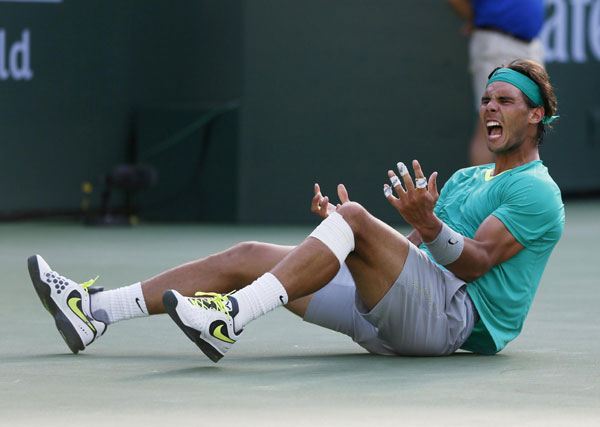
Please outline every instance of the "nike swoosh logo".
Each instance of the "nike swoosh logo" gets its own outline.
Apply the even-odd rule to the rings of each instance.
[[[221,324],[216,327],[212,333],[213,337],[214,337],[225,342],[231,343],[232,344],[236,342],[227,336],[223,334],[222,329],[225,325]]]
[[[139,302],[140,301],[139,297],[136,297],[135,301],[139,308],[142,312],[143,313],[145,314],[144,310],[142,308]]]
[[[454,240],[453,242],[451,237],[448,241],[448,244],[453,245],[457,244],[458,242],[458,240]]]
[[[284,302],[283,296],[280,295],[279,298],[282,304],[286,304]]]
[[[84,322],[85,322],[90,329],[92,329],[92,331],[96,332],[96,330],[85,315],[80,309],[78,305],[78,304],[81,300],[81,298],[70,298],[67,303],[73,312],[75,314]]]

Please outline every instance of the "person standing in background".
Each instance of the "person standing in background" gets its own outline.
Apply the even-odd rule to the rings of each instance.
[[[470,37],[469,46],[469,70],[472,76],[472,82],[476,113],[478,113],[483,91],[490,74],[498,63],[507,63],[518,58],[529,59],[542,65],[544,64],[543,46],[539,38],[545,15],[543,0],[447,0],[450,6],[465,22],[463,33]],[[470,142],[469,157],[471,165],[479,165],[494,162],[493,154],[486,147],[484,129],[477,120],[474,132]]]

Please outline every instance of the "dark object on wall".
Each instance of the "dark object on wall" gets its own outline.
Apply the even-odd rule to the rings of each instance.
[[[0,2],[0,54],[0,88],[3,99],[0,109],[0,219],[13,218],[48,217],[59,214],[80,217],[85,209],[101,211],[102,177],[116,165],[132,163],[126,150],[132,139],[132,111],[139,105],[221,103],[242,97],[242,3],[238,0],[219,2],[204,0],[178,2],[115,0],[99,1],[23,2]],[[81,207],[81,182],[92,183],[97,192],[89,195],[89,206]],[[115,191],[111,204],[118,209],[122,203],[121,191]]]
[[[135,120],[135,158],[137,162],[151,165],[161,177],[156,186],[141,191],[137,199],[140,215],[144,219],[164,221],[235,221],[237,217],[237,192],[239,121],[239,106],[237,100],[224,105],[210,106],[154,106],[137,109]]]
[[[104,181],[104,188],[102,196],[102,205],[100,215],[89,215],[84,222],[89,225],[130,225],[136,222],[136,209],[133,202],[136,193],[140,190],[150,188],[156,184],[158,177],[155,169],[149,165],[123,164],[115,167],[112,172],[106,175]],[[115,190],[123,191],[125,195],[125,206],[123,211],[119,212],[114,211],[111,204],[111,196],[113,196]]]

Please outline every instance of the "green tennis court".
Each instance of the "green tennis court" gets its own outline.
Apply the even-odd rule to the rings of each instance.
[[[567,222],[563,237],[553,253],[521,336],[495,357],[462,353],[443,358],[372,357],[346,337],[305,323],[284,309],[277,310],[249,325],[244,336],[219,364],[212,364],[166,315],[112,324],[103,338],[78,355],[71,355],[37,297],[27,274],[26,258],[38,252],[58,271],[79,282],[100,275],[98,284],[113,288],[143,280],[171,266],[213,253],[244,240],[259,240],[296,245],[309,233],[312,227],[189,225],[144,224],[131,228],[91,228],[65,221],[0,224],[0,266],[3,296],[0,301],[0,425],[61,425],[72,423],[89,426],[124,425],[342,425],[346,426],[385,425],[536,425],[600,425],[600,327],[598,321],[600,262],[600,202],[571,202],[566,205]]]

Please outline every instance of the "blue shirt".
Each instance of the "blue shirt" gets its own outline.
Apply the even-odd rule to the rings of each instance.
[[[471,0],[474,16],[474,23],[476,27],[487,27],[496,28],[513,35],[528,40],[532,40],[538,36],[542,28],[545,15],[543,0]]]
[[[481,277],[467,285],[467,291],[479,313],[480,320],[462,348],[471,351],[487,354],[494,354],[503,348],[520,333],[536,292],[549,257],[563,231],[565,218],[560,191],[541,161],[534,161],[494,176],[492,175],[494,168],[493,164],[462,169],[453,174],[442,190],[435,209],[436,215],[452,229],[468,238],[472,238],[482,222],[491,214],[499,219],[513,236],[524,248],[513,257],[491,269]]]

